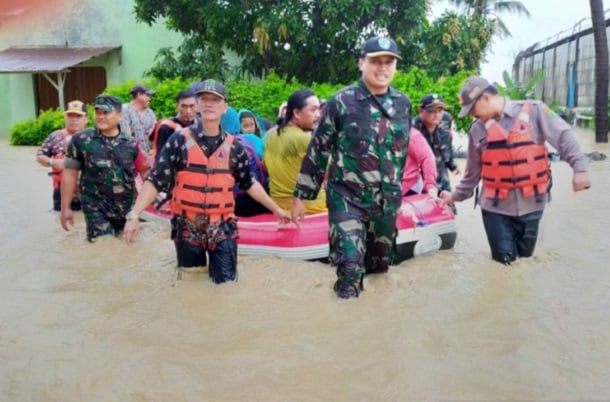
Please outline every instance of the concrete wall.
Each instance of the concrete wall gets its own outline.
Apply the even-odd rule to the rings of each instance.
[[[106,70],[108,85],[115,85],[129,79],[140,80],[143,76],[144,71],[151,67],[154,61],[154,57],[160,48],[169,46],[174,47],[182,43],[182,36],[166,29],[161,22],[150,26],[135,21],[132,0],[22,0],[1,0],[0,5],[0,50],[13,46],[65,46],[121,45],[121,49],[82,64],[84,66],[103,66]],[[4,137],[15,122],[36,116],[32,74],[0,74],[0,137]]]

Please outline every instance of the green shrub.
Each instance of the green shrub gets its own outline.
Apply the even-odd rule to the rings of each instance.
[[[9,132],[11,145],[41,145],[49,134],[56,130],[60,129],[64,127],[64,114],[59,108],[57,109],[52,109],[42,112],[38,117],[25,121],[18,122],[13,126]]]
[[[273,72],[262,81],[251,81],[243,79],[234,81],[228,83],[228,89],[230,105],[237,110],[244,108],[251,110],[272,121],[276,118],[280,105],[287,100],[290,95],[296,90],[307,88],[307,86],[299,82],[295,79],[288,83]],[[310,87],[319,97],[324,98],[328,96],[333,92],[330,88],[334,88],[327,84],[319,85],[316,84]]]
[[[418,114],[420,100],[426,93],[435,92],[442,96],[448,107],[448,112],[454,116],[457,130],[462,133],[466,133],[473,119],[468,116],[462,119],[458,119],[457,116],[461,108],[457,96],[464,81],[474,73],[471,71],[462,71],[450,77],[441,77],[434,82],[425,71],[413,66],[412,68],[404,72],[399,70],[395,76],[393,84],[397,89],[407,94],[411,100],[413,117]]]
[[[177,112],[176,107],[176,97],[178,93],[188,88],[191,83],[185,81],[179,77],[175,78],[167,79],[159,82],[153,81],[150,84],[150,88],[154,90],[155,94],[151,98],[150,105],[151,109],[155,111],[156,117],[159,119],[175,116]]]
[[[167,79],[160,82],[154,79],[141,81],[129,80],[120,84],[113,86],[107,88],[103,93],[116,96],[121,99],[122,103],[127,103],[131,101],[131,96],[130,91],[136,83],[143,84],[156,92],[151,98],[150,103],[150,108],[155,111],[156,118],[160,119],[176,115],[176,103],[175,99],[179,92],[188,88],[191,83],[186,81],[179,77],[170,79]]]
[[[40,113],[38,117],[23,121],[18,122],[9,130],[10,145],[24,145],[28,146],[41,145],[49,134],[65,126],[65,117],[63,111],[59,108],[46,110]],[[89,104],[88,109],[89,122],[87,126],[90,127],[93,125],[93,107]]]
[[[270,120],[275,121],[279,107],[294,91],[308,87],[294,79],[288,82],[272,72],[264,80],[252,80],[240,79],[226,82],[230,105],[237,110],[244,108],[251,110]],[[460,109],[457,97],[460,86],[473,72],[464,71],[449,77],[442,77],[434,82],[424,70],[414,67],[406,71],[397,71],[393,84],[398,89],[410,97],[413,107],[412,114],[417,115],[419,101],[426,92],[438,92],[449,106],[449,112],[456,116]],[[58,109],[43,111],[38,117],[24,122],[18,122],[10,129],[11,145],[39,145],[53,131],[64,126],[64,114]],[[158,119],[176,115],[175,102],[176,95],[181,91],[188,88],[191,83],[178,77],[159,81],[153,79],[140,82],[157,92],[151,97],[150,106],[155,112]],[[118,97],[125,103],[131,100],[130,90],[137,83],[133,79],[110,87],[103,92]],[[327,83],[315,83],[309,86],[321,99],[326,99],[345,85],[331,85]],[[469,116],[463,119],[456,119],[457,129],[463,132],[467,130],[472,120]],[[92,105],[89,105],[90,126],[94,123]]]

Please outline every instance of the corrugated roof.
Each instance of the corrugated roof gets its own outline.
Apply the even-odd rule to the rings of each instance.
[[[121,46],[117,45],[113,46],[77,47],[11,47],[0,52],[0,73],[53,72],[61,71],[90,59],[102,55]]]

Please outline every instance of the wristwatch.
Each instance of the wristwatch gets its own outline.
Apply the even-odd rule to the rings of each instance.
[[[139,215],[136,214],[132,211],[130,211],[126,214],[125,219],[128,220],[139,220]]]

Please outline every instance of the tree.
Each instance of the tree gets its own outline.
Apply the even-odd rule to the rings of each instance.
[[[500,38],[512,36],[506,25],[500,17],[501,14],[511,13],[512,14],[520,14],[529,17],[530,15],[528,10],[520,1],[512,0],[507,1],[497,0],[448,0],[453,4],[459,7],[466,9],[468,15],[477,15],[494,22],[495,26],[494,31]]]
[[[484,19],[477,15],[467,16],[458,14],[454,12],[446,12],[433,22],[423,40],[424,52],[416,64],[427,71],[429,76],[436,79],[442,76],[450,76],[464,70],[479,70],[480,63],[489,47],[494,26],[493,22]]]
[[[171,48],[167,47],[160,49],[155,58],[155,65],[144,74],[160,81],[175,77],[181,77],[185,79],[201,79],[204,77],[226,80],[230,74],[230,68],[223,56],[224,52],[220,49],[202,43],[192,36],[186,38],[178,48],[176,52]]]
[[[366,38],[375,34],[386,34],[396,39],[403,58],[402,65],[415,64],[422,52],[419,40],[426,26],[426,7],[429,0],[360,0],[356,2],[345,0],[296,0],[290,1],[268,0],[263,1],[243,0],[201,0],[195,1],[173,0],[135,0],[135,13],[138,20],[150,24],[161,18],[167,17],[169,27],[209,46],[232,50],[242,59],[242,71],[255,76],[266,76],[272,69],[279,75],[289,80],[294,77],[307,84],[315,82],[343,83],[353,81],[358,72],[356,60],[361,45]]]
[[[608,102],[609,68],[609,61],[608,46],[603,4],[603,0],[589,0],[590,4],[593,31],[595,46],[595,79],[596,83],[595,92],[595,118],[596,142],[608,143]]]

